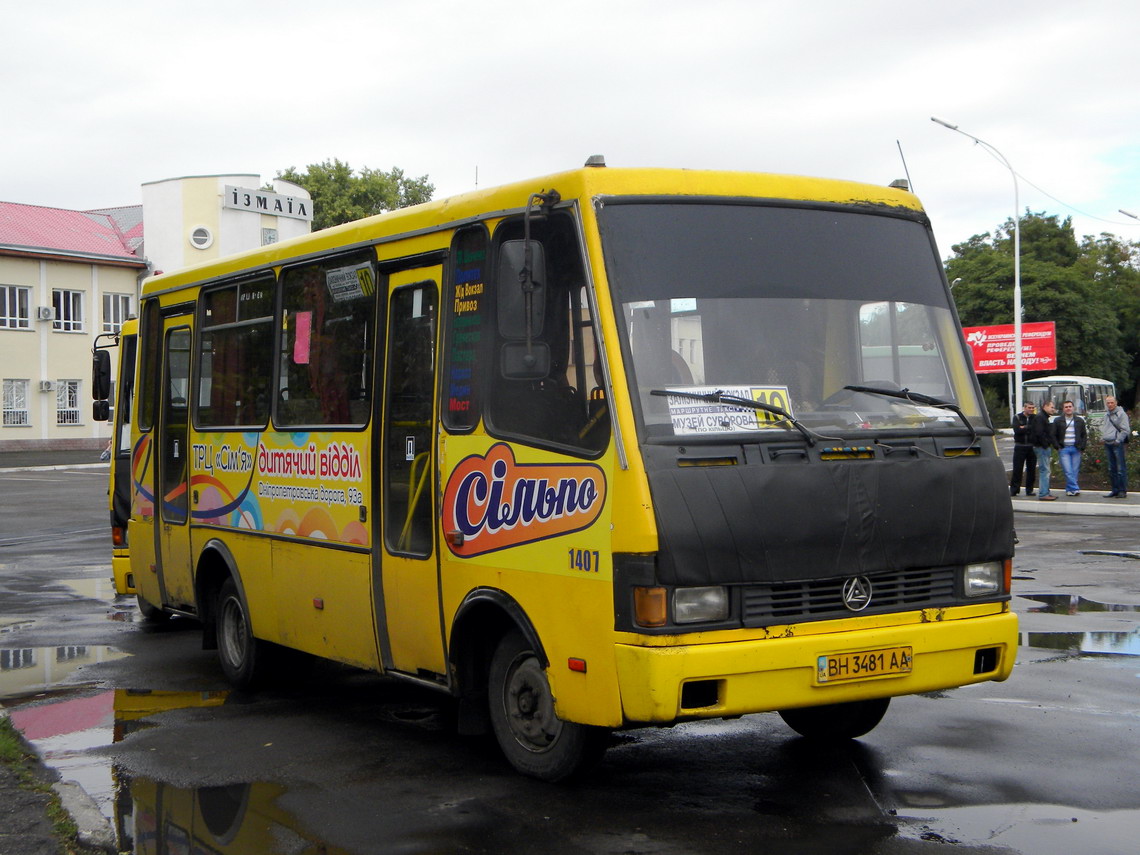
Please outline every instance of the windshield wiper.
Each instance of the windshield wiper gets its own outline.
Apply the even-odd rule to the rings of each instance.
[[[977,436],[975,428],[959,407],[954,403],[913,391],[906,388],[899,390],[857,385],[846,385],[842,388],[856,392],[876,394],[886,397],[901,399],[914,403],[949,410],[955,413],[968,429],[971,435],[970,444],[976,442]]]
[[[742,408],[767,412],[777,416],[797,429],[804,437],[810,446],[814,446],[818,435],[807,428],[788,412],[780,407],[735,395],[725,393],[719,390],[709,393],[700,393],[676,390],[652,389],[649,394],[662,397],[674,396],[716,403],[721,403]]]

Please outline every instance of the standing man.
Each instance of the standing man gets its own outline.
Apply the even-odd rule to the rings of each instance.
[[[1025,474],[1025,492],[1027,496],[1033,496],[1037,470],[1037,460],[1029,435],[1029,426],[1035,414],[1035,405],[1027,400],[1024,405],[1023,412],[1014,416],[1012,423],[1014,441],[1013,460],[1013,468],[1010,481],[1010,495],[1017,496],[1021,486],[1023,469]]]
[[[1081,463],[1081,455],[1087,443],[1087,430],[1084,420],[1076,414],[1073,402],[1067,400],[1062,403],[1062,414],[1055,419],[1052,425],[1055,439],[1060,450],[1058,456],[1065,476],[1066,496],[1076,496],[1081,494],[1078,481]]]
[[[1107,410],[1102,432],[1109,475],[1111,492],[1104,498],[1127,498],[1127,486],[1128,480],[1125,453],[1125,445],[1130,434],[1129,418],[1125,411],[1117,406],[1116,397],[1106,396],[1105,401]]]
[[[1053,501],[1058,498],[1050,492],[1050,475],[1052,450],[1057,447],[1051,423],[1055,409],[1051,400],[1045,400],[1041,406],[1041,411],[1032,418],[1029,427],[1029,438],[1036,455],[1038,479],[1038,498],[1042,501]]]

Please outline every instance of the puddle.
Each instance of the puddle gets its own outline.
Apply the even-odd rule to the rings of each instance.
[[[1036,855],[1070,855],[1076,851],[1085,855],[1112,855],[1135,850],[1135,830],[1140,824],[1140,811],[1130,810],[1096,812],[1057,805],[1025,804],[1004,804],[930,810],[921,809],[915,813],[899,811],[899,838],[954,844],[983,844]]]
[[[114,582],[109,576],[110,567],[108,565],[108,575],[87,578],[59,580],[59,584],[65,585],[80,595],[86,598],[102,600],[106,602],[114,602],[117,595],[114,588]]]
[[[1027,610],[1034,613],[1065,614],[1072,615],[1084,613],[1129,612],[1133,613],[1140,612],[1140,606],[1128,604],[1104,603],[1087,599],[1079,595],[1059,594],[1036,594],[1030,595],[1024,594],[1020,597],[1043,604]]]
[[[26,697],[41,691],[45,691],[67,681],[82,666],[124,658],[128,655],[112,647],[103,645],[94,646],[73,645],[66,646],[31,648],[0,648],[0,699]]]
[[[116,814],[116,774],[105,758],[91,750],[111,745],[139,726],[139,720],[163,711],[194,706],[216,706],[225,702],[226,692],[162,692],[118,690],[104,690],[86,694],[72,691],[63,696],[48,696],[9,709],[10,721],[34,747],[45,763],[59,772],[63,780],[76,780],[96,803],[107,818],[113,821]]]
[[[1031,631],[1019,633],[1019,645],[1032,648],[1062,651],[1079,654],[1123,655],[1140,656],[1140,629],[1130,632],[1107,631],[1089,632],[1037,632]]]
[[[76,780],[97,804],[118,835],[118,851],[138,855],[157,853],[257,853],[289,855],[340,855],[344,852],[307,833],[278,803],[287,790],[280,785],[258,782],[209,787],[187,788],[128,773],[95,750],[113,744],[139,728],[155,725],[149,718],[174,709],[219,706],[227,702],[229,692],[191,692],[108,690],[86,694],[72,693],[11,708],[10,718],[47,764],[57,770],[64,780]]]

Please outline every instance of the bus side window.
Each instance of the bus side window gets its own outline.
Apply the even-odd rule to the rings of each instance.
[[[602,452],[609,439],[609,410],[596,403],[601,384],[595,379],[595,326],[586,297],[584,268],[572,218],[559,212],[531,224],[532,239],[542,244],[547,282],[543,283],[542,313],[532,338],[532,349],[541,355],[542,376],[520,379],[508,368],[525,349],[525,339],[505,337],[502,330],[495,330],[496,349],[490,362],[493,375],[488,391],[488,421],[491,432],[543,444],[591,454]],[[496,234],[496,244],[522,238],[521,220],[503,224]],[[508,278],[495,284],[498,289],[518,287]]]
[[[371,254],[355,254],[289,268],[282,275],[283,307],[280,367],[275,423],[286,426],[306,426],[327,425],[362,426],[367,423],[371,409],[371,373],[374,315],[377,287],[376,273]]]

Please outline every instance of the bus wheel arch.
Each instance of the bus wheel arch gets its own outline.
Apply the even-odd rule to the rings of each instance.
[[[244,592],[234,559],[228,548],[221,541],[211,540],[204,546],[197,563],[194,582],[198,615],[203,627],[203,650],[217,650],[217,611],[218,597],[222,587],[228,578],[233,578],[244,600]]]
[[[537,633],[521,606],[505,592],[492,588],[479,588],[470,592],[456,611],[449,640],[449,666],[452,676],[453,692],[459,699],[459,732],[468,735],[490,734],[491,728],[487,705],[487,690],[491,661],[500,640],[512,631],[521,632],[539,653],[544,667],[548,661]]]
[[[498,589],[481,589],[470,593],[457,613],[451,637],[449,659],[460,701],[459,727],[462,733],[493,732],[505,757],[518,772],[543,780],[560,781],[592,767],[603,755],[609,735],[605,729],[560,720],[554,712],[554,699],[546,674],[550,661],[532,624],[516,601]]]

